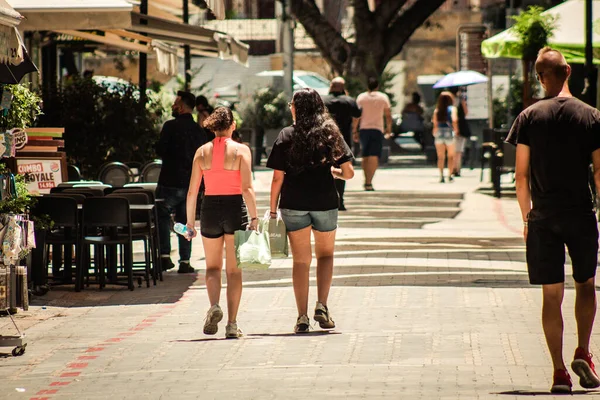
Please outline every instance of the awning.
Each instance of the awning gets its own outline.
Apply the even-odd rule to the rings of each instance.
[[[193,25],[184,24],[134,12],[130,0],[8,0],[10,4],[26,18],[19,27],[21,31],[34,30],[60,31],[123,30],[146,34],[149,38],[176,45],[186,44],[191,46],[193,54],[226,59],[231,59],[242,64],[247,64],[249,46],[223,33]],[[124,46],[129,46],[127,43],[118,43]]]
[[[0,0],[0,25],[10,27],[14,27],[20,24],[22,18],[21,14],[16,11],[4,0]]]
[[[131,18],[130,14],[133,8],[133,4],[126,0],[7,0],[11,6],[25,17],[19,27],[21,31],[54,30],[66,29],[71,30],[83,30],[121,28],[130,26]]]
[[[90,32],[71,30],[55,30],[54,32],[95,42],[122,49],[144,53],[148,54],[152,53],[156,54],[157,61],[156,66],[158,71],[170,76],[174,76],[178,74],[178,48],[145,36],[123,30],[111,30],[104,32],[104,35]]]
[[[585,64],[585,0],[569,0],[543,12],[543,14],[557,17],[556,28],[548,41],[551,47],[561,51],[569,63]],[[483,41],[481,47],[483,55],[487,58],[521,58],[520,44],[517,36],[512,28]],[[594,62],[600,65],[600,1],[594,0],[593,5],[594,26],[593,33]]]
[[[205,55],[225,59],[231,59],[244,65],[247,63],[249,46],[226,34],[201,27],[192,25],[183,24],[150,16],[144,16],[138,13],[132,13],[132,27],[128,30],[146,34],[151,38],[173,43],[186,44],[191,46],[193,54]],[[144,25],[141,20],[146,20]]]

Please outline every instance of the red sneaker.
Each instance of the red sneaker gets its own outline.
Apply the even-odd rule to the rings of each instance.
[[[564,369],[554,370],[553,384],[551,388],[551,393],[571,393],[572,384],[570,376],[568,372]]]
[[[586,352],[581,348],[576,348],[574,359],[571,365],[574,372],[578,375],[580,379],[579,384],[584,388],[589,389],[596,388],[600,386],[600,379],[595,371],[594,365],[592,361],[592,355]]]

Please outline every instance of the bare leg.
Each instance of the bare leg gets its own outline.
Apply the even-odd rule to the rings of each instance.
[[[435,144],[437,155],[437,163],[441,178],[445,177],[443,173],[445,162],[446,145],[442,144]]]
[[[448,162],[449,175],[452,175],[454,171],[453,171],[455,164],[455,146],[452,144],[447,146]]]
[[[373,178],[378,167],[378,163],[379,159],[377,156],[368,156],[363,158],[364,162],[363,163],[364,172],[365,176],[365,185],[371,185]]]
[[[455,159],[454,163],[454,167],[453,172],[456,173],[460,173],[462,165],[462,157],[463,153],[461,152],[455,152],[454,159]]]
[[[332,282],[333,274],[334,249],[335,243],[336,230],[329,232],[321,232],[312,230],[315,238],[315,253],[317,260],[317,279],[318,301],[324,305],[327,305],[328,297]]]
[[[549,349],[553,364],[554,370],[561,369],[566,369],[564,363],[562,351],[563,345],[563,323],[561,307],[564,295],[564,283],[558,283],[556,284],[542,285],[543,295],[542,322],[547,344]]]
[[[210,303],[212,306],[219,303],[221,287],[221,274],[223,259],[223,245],[224,241],[223,237],[214,239],[203,237],[202,238],[206,261],[206,273],[205,280]]]
[[[312,253],[310,240],[311,226],[300,230],[288,233],[293,259],[293,284],[297,307],[299,316],[307,315],[309,287],[309,278],[310,266],[312,258]]]
[[[576,283],[575,286],[576,292],[575,315],[577,323],[578,339],[578,346],[585,350],[586,353],[589,353],[589,344],[597,307],[595,287],[595,278],[590,278],[589,280],[583,283]]]
[[[224,234],[226,250],[226,264],[227,286],[227,296],[228,318],[228,322],[236,322],[237,315],[241,298],[242,290],[242,271],[237,267],[237,263],[235,253],[234,235],[230,235]]]

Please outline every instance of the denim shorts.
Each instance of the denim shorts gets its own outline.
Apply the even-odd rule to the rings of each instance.
[[[434,142],[437,145],[444,145],[449,146],[454,144],[454,134],[452,130],[448,127],[439,127],[438,130],[437,135]]]
[[[287,230],[289,232],[293,232],[312,226],[313,229],[320,232],[329,232],[337,229],[338,213],[338,208],[325,211],[305,211],[286,209],[281,209],[281,214]]]

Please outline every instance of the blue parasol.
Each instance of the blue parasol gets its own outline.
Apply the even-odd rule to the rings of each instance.
[[[484,75],[480,73],[475,71],[468,70],[466,71],[460,71],[448,74],[438,81],[432,88],[436,89],[454,87],[467,86],[487,82],[488,78]]]

